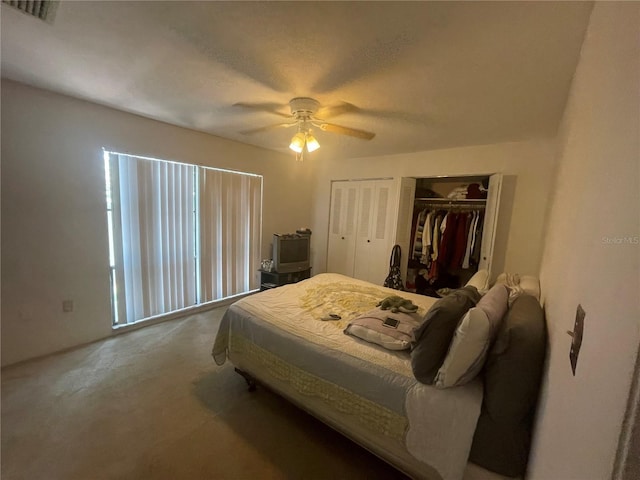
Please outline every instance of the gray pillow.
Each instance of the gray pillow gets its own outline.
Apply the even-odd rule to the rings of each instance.
[[[530,295],[525,294],[516,298],[501,324],[495,342],[486,359],[484,370],[484,394],[482,410],[477,426],[469,459],[479,465],[503,475],[514,477],[524,475],[526,467],[531,437],[533,415],[538,396],[546,349],[546,328],[543,311],[537,299]]]
[[[411,354],[411,362],[414,375],[418,381],[427,384],[433,384],[437,373],[445,358],[456,328],[461,319],[470,308],[476,305],[480,297],[476,288],[472,286],[467,286],[454,291],[447,296],[437,301],[428,311],[421,326],[414,331],[415,341]]]

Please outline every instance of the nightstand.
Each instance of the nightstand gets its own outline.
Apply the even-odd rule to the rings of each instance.
[[[281,273],[279,272],[269,272],[260,270],[260,289],[261,291],[292,283],[296,283],[302,280],[310,278],[311,267],[302,271]]]

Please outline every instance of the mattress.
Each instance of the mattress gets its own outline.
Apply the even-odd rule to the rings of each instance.
[[[222,320],[213,348],[213,357],[219,366],[228,359],[236,366],[414,478],[453,480],[462,479],[482,401],[482,386],[479,379],[461,387],[443,390],[417,382],[412,372],[409,352],[391,351],[342,333],[349,321],[373,309],[381,299],[400,292],[337,274],[320,274],[302,282],[264,291],[238,301],[229,307]],[[413,301],[419,308],[418,313],[423,316],[436,299],[403,292],[402,296]],[[335,321],[323,321],[330,313],[339,315],[342,319]]]

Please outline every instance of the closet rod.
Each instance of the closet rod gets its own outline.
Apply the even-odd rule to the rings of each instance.
[[[427,202],[432,202],[436,203],[440,202],[447,203],[447,202],[452,203],[461,203],[465,202],[474,203],[483,203],[487,201],[487,199],[455,199],[449,198],[427,197],[417,197],[414,201]]]
[[[430,206],[444,208],[455,208],[478,209],[484,209],[486,206],[486,199],[472,199],[464,200],[429,198],[416,198],[415,202],[420,204],[420,206]]]
[[[441,210],[451,210],[455,209],[460,210],[483,210],[486,208],[485,205],[479,205],[481,204],[473,205],[466,205],[454,204],[450,205],[446,204],[422,204],[421,207],[433,207],[434,210],[440,209]]]

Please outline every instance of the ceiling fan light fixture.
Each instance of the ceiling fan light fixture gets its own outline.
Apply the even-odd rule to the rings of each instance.
[[[290,149],[297,153],[301,153],[303,151],[305,144],[306,139],[305,138],[305,134],[301,132],[297,132],[293,137],[289,146]]]
[[[308,152],[312,152],[320,148],[320,145],[316,138],[310,133],[308,133],[306,137],[306,144],[307,150]]]

